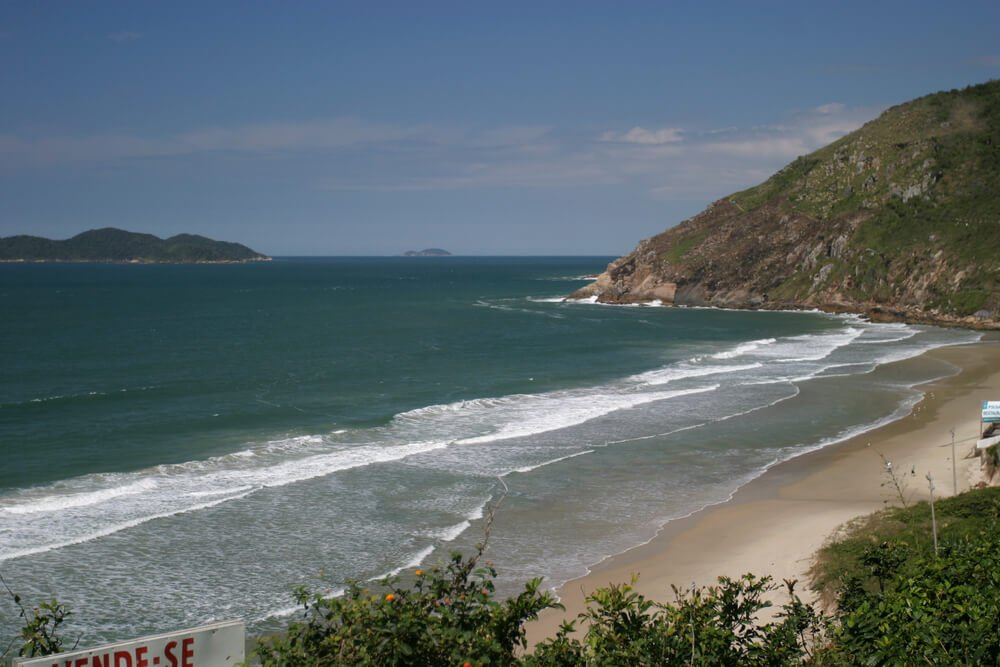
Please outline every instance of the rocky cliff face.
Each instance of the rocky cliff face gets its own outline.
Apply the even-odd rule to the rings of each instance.
[[[704,212],[638,245],[632,253],[613,262],[595,282],[570,296],[622,303],[658,300],[668,304],[750,308],[813,308],[867,313],[873,317],[1000,329],[1000,81],[934,95],[893,108],[855,132],[810,155],[800,157],[760,185],[712,203]]]

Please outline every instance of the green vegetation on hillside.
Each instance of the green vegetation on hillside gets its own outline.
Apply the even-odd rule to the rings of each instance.
[[[862,219],[843,258],[836,259],[828,282],[849,286],[845,291],[856,300],[892,301],[894,294],[890,288],[896,277],[934,271],[929,260],[935,255],[964,272],[956,286],[956,271],[945,272],[928,284],[925,307],[966,317],[987,306],[998,307],[995,297],[1000,279],[1000,259],[997,255],[1000,226],[1000,81],[934,94],[889,110],[861,129],[808,156],[798,158],[761,185],[734,195],[731,199],[748,212],[771,202],[788,213],[807,216],[819,222],[860,215]]]
[[[199,235],[181,234],[164,240],[150,234],[140,234],[112,228],[85,231],[70,239],[61,241],[25,235],[0,238],[0,260],[9,261],[119,262],[155,262],[178,263],[209,262],[241,262],[268,259],[262,255],[241,244],[217,241]]]
[[[838,311],[876,312],[885,317],[979,326],[1000,326],[1000,139],[1000,80],[962,89],[932,94],[892,108],[857,130],[808,155],[798,157],[761,184],[715,202],[698,215],[640,244],[637,250],[609,265],[609,279],[581,289],[577,296],[597,296],[602,301],[626,303],[654,298],[657,285],[674,284],[679,304],[761,308],[814,307]]]

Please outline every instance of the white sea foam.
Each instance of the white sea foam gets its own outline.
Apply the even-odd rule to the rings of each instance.
[[[662,438],[682,432],[697,429],[706,426],[708,422],[700,422],[702,423],[693,424],[659,433],[649,434],[629,438],[614,440],[609,440],[604,444],[608,445],[622,444],[630,442],[635,442],[657,438]]]
[[[538,469],[547,466],[569,460],[581,456],[593,453],[595,450],[588,449],[561,457],[545,461],[535,464],[523,466],[513,469],[510,473],[527,473]]]
[[[884,344],[901,342],[912,338],[918,334],[918,330],[909,328],[907,324],[902,326],[910,330],[905,330],[901,331],[897,328],[885,331],[876,329],[871,329],[865,331],[865,335],[854,341],[858,344]]]
[[[730,373],[734,373],[761,368],[763,364],[758,362],[740,365],[729,365],[699,366],[687,362],[676,365],[632,376],[629,380],[654,386],[671,383],[683,379]]]
[[[595,401],[593,396],[587,395],[553,397],[552,395],[543,395],[532,401],[525,401],[515,407],[506,423],[486,434],[457,440],[456,444],[477,444],[529,436],[574,426],[617,411],[688,395],[718,390],[718,384],[694,389],[656,392],[624,392],[602,396],[600,401]]]
[[[473,447],[575,427],[613,413],[651,403],[717,391],[722,386],[784,383],[795,384],[832,369],[885,363],[914,356],[928,349],[954,342],[954,336],[916,335],[924,331],[903,325],[878,325],[848,320],[848,327],[835,332],[747,341],[728,349],[597,386],[538,394],[518,394],[433,405],[398,414],[387,426],[351,431],[341,428],[325,436],[313,434],[281,437],[218,457],[161,466],[134,473],[93,475],[0,497],[0,560],[8,560],[86,542],[178,514],[204,510],[268,489],[309,480],[347,470],[421,456],[456,447]],[[591,448],[537,462],[506,465],[497,459],[499,474],[524,473],[594,452]],[[725,374],[726,380],[699,386],[699,378]],[[664,436],[672,431],[611,441],[606,444]],[[736,414],[763,409],[788,398],[784,396],[764,406],[752,405]],[[658,388],[684,379],[684,388],[669,392]],[[453,526],[455,531],[466,530],[469,519]],[[851,346],[856,342],[877,342],[885,345]]]
[[[827,334],[794,336],[784,339],[783,344],[768,352],[780,362],[816,361],[824,359],[839,348],[849,345],[863,333],[863,329],[850,327],[842,331]]]
[[[39,397],[33,398],[28,401],[31,403],[39,403],[58,400],[68,397],[63,395],[54,395],[47,397]]]
[[[48,512],[60,512],[75,508],[80,508],[103,503],[116,498],[148,492],[156,487],[156,480],[146,478],[125,485],[101,489],[97,491],[50,495],[41,500],[25,502],[19,505],[15,499],[11,504],[0,507],[0,512],[5,512],[9,514],[30,514]]]
[[[449,446],[446,441],[408,443],[400,446],[363,445],[297,459],[283,460],[273,457],[258,457],[269,461],[251,466],[229,467],[235,457],[231,455],[203,461],[161,466],[145,471],[129,474],[128,493],[118,493],[115,488],[103,488],[86,494],[87,503],[75,502],[64,494],[50,495],[22,505],[5,505],[6,514],[0,514],[0,561],[39,553],[100,538],[156,520],[187,512],[211,508],[219,504],[243,498],[262,489],[278,487],[332,474],[339,471],[397,460]],[[31,510],[31,523],[4,517],[19,513],[16,508]],[[99,475],[81,479],[80,484],[107,484]],[[206,496],[222,496],[208,502],[195,501]]]
[[[105,525],[89,532],[83,532],[67,539],[54,540],[34,546],[20,547],[16,545],[0,552],[0,562],[38,554],[99,539],[142,524],[152,520],[173,516],[178,514],[206,509],[239,498],[243,498],[251,492],[241,494],[212,501],[188,506],[181,509],[163,512],[153,515]]]
[[[766,346],[772,345],[778,341],[774,337],[751,341],[738,345],[731,349],[719,352],[709,356],[714,359],[731,359],[757,351]]]
[[[552,312],[550,310],[522,308],[513,306],[503,303],[494,303],[482,301],[476,301],[473,305],[477,307],[483,307],[499,311],[520,313],[557,319],[565,319],[564,315],[560,313]]]
[[[535,280],[544,281],[557,281],[561,282],[568,281],[586,281],[591,282],[597,279],[597,275],[571,275],[569,276],[557,276],[537,278]]]
[[[471,526],[471,522],[468,520],[464,520],[458,523],[433,532],[432,536],[437,540],[444,542],[451,542],[455,540]]]
[[[331,444],[319,436],[299,436],[272,441],[241,451],[205,460],[163,465],[145,471],[116,475],[112,480],[98,475],[81,478],[75,484],[86,491],[74,494],[36,489],[31,501],[3,502],[6,512],[0,515],[0,560],[16,558],[97,539],[162,518],[215,506],[266,489],[306,481],[350,469],[395,461],[455,446],[468,446],[528,436],[578,425],[615,411],[717,389],[718,385],[673,391],[636,391],[625,386],[610,388],[472,400],[426,407],[398,415],[389,426],[366,434],[376,439],[369,443]],[[16,514],[33,514],[30,526],[16,519]],[[446,437],[426,438],[434,434]]]
[[[192,497],[207,497],[223,495],[227,495],[235,493],[241,493],[245,491],[250,491],[254,487],[246,486],[230,489],[210,490],[202,491],[193,491],[187,494]]]
[[[387,577],[393,577],[398,575],[404,571],[418,567],[423,561],[433,553],[435,549],[435,545],[430,545],[420,551],[399,567],[395,568],[384,574],[373,577],[367,580],[371,582],[379,581]]]

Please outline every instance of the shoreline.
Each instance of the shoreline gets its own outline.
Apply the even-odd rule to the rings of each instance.
[[[777,303],[751,306],[677,303],[656,298],[640,298],[621,300],[610,299],[602,302],[598,293],[585,296],[573,296],[585,290],[586,286],[562,298],[561,302],[575,302],[609,306],[630,307],[657,307],[687,309],[705,309],[729,311],[758,312],[818,312],[830,315],[844,315],[861,317],[872,322],[883,323],[899,323],[961,329],[986,332],[1000,331],[1000,320],[976,317],[975,315],[960,316],[956,315],[938,316],[916,310],[895,310],[884,306],[857,304],[850,305],[840,304],[813,304]]]
[[[898,471],[908,502],[928,498],[927,473],[933,476],[936,498],[953,494],[950,428],[954,428],[958,491],[972,487],[980,478],[978,459],[965,459],[978,435],[979,400],[996,400],[1000,394],[1000,339],[988,334],[978,343],[937,348],[922,355],[957,367],[956,374],[915,387],[922,395],[908,415],[850,438],[776,464],[735,491],[728,500],[666,523],[652,540],[602,560],[585,575],[563,584],[555,590],[567,611],[549,610],[527,626],[529,646],[554,635],[563,620],[571,620],[584,610],[587,594],[611,583],[628,583],[634,575],[640,575],[633,588],[651,599],[665,602],[674,600],[673,586],[683,589],[714,584],[718,576],[737,577],[747,572],[771,576],[778,584],[784,579],[798,580],[797,593],[805,600],[815,599],[807,576],[817,550],[846,522],[898,502],[895,491],[885,487],[887,476],[880,454]]]

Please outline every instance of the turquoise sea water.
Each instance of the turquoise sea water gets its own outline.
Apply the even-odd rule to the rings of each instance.
[[[955,370],[914,358],[931,347],[977,340],[974,333],[807,313],[604,306],[560,301],[611,258],[329,258],[230,266],[0,265],[0,572],[26,600],[55,594],[74,609],[72,632],[86,645],[239,616],[255,631],[277,627],[292,606],[290,590],[301,583],[334,591],[347,578],[367,579],[435,560],[481,539],[483,509],[506,492],[489,550],[509,588],[536,574],[556,586],[604,557],[649,539],[664,522],[723,499],[773,463],[906,414],[918,395],[913,385]],[[16,633],[16,612],[0,612],[0,638]]]

